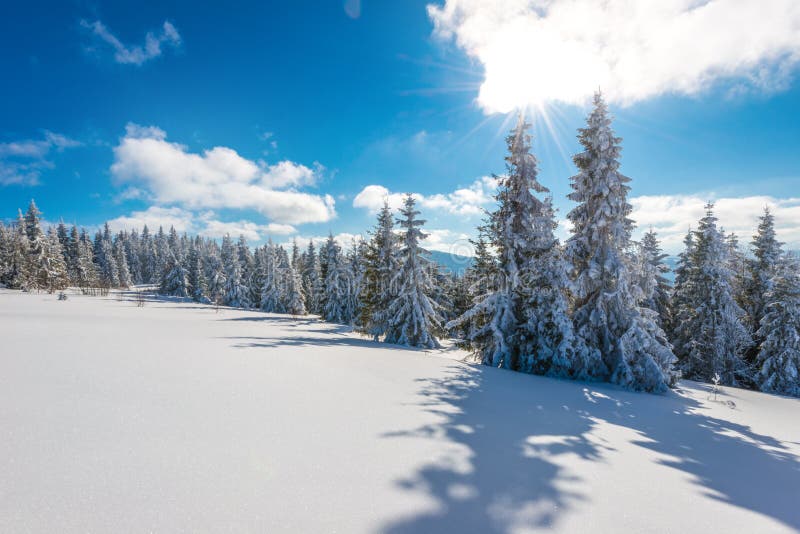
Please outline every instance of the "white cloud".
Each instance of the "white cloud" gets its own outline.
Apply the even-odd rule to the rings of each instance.
[[[268,166],[264,170],[261,182],[268,187],[280,188],[291,187],[299,187],[309,185],[315,185],[319,175],[323,172],[323,167],[317,163],[314,170],[303,165],[284,160],[274,165]]]
[[[144,45],[125,45],[114,35],[108,29],[101,21],[89,22],[81,19],[81,26],[91,31],[93,35],[112,47],[114,51],[114,58],[117,63],[140,65],[162,54],[162,45],[168,45],[172,47],[178,47],[181,43],[181,37],[176,28],[170,22],[165,21],[162,26],[161,31],[157,33],[146,32]]]
[[[177,232],[191,232],[195,230],[194,221],[194,215],[190,212],[177,207],[166,208],[157,206],[152,206],[145,210],[141,211],[135,211],[127,216],[121,216],[107,222],[112,231],[117,232],[123,230],[134,230],[141,231],[146,224],[151,232],[156,231],[160,225],[166,230],[173,226]]]
[[[211,208],[252,209],[258,210],[274,222],[282,224],[297,224],[328,221],[335,217],[335,201],[330,195],[320,196],[298,191],[293,188],[314,183],[321,168],[318,164],[314,170],[286,160],[270,166],[241,157],[235,150],[225,147],[215,147],[200,154],[191,152],[183,145],[167,141],[165,132],[158,128],[129,124],[125,135],[114,149],[115,159],[110,171],[118,183],[132,183],[147,189],[155,201],[161,204],[178,204],[189,209]]]
[[[45,130],[43,139],[15,141],[0,143],[0,186],[11,185],[26,185],[30,186],[39,184],[42,170],[54,168],[54,164],[46,158],[54,151],[61,152],[65,149],[80,146],[82,143],[60,134]]]
[[[288,240],[281,244],[286,248],[291,248],[293,242],[297,242],[298,246],[301,250],[305,250],[308,246],[309,242],[313,240],[316,252],[319,252],[321,245],[323,247],[329,236],[304,236],[298,235],[289,240]],[[344,232],[340,233],[334,234],[334,238],[342,248],[343,252],[349,250],[355,239],[356,243],[364,237],[360,234],[355,234]]]
[[[486,112],[508,112],[514,108],[551,101],[582,104],[600,86],[611,102],[627,104],[668,93],[694,95],[721,80],[734,81],[737,91],[747,87],[771,91],[785,88],[800,57],[800,3],[795,0],[561,0],[446,0],[443,5],[429,4],[428,12],[435,25],[435,35],[453,40],[469,55],[484,66],[484,79],[477,99]]]
[[[434,210],[443,210],[452,214],[466,216],[482,214],[485,206],[493,201],[493,194],[497,186],[496,179],[489,177],[482,177],[467,187],[457,189],[451,193],[443,194],[424,195],[417,193],[412,193],[421,209]],[[390,192],[386,187],[372,184],[365,187],[356,196],[353,201],[353,207],[366,209],[372,212],[378,212],[387,199],[391,208],[396,209],[402,206],[405,193]]]
[[[249,241],[258,241],[267,236],[281,236],[293,234],[297,231],[293,226],[275,223],[261,224],[246,220],[232,221],[224,221],[218,220],[216,214],[211,211],[197,213],[177,207],[171,207],[151,206],[145,210],[132,212],[130,215],[118,217],[107,222],[114,233],[121,230],[142,230],[143,226],[147,225],[151,232],[162,226],[166,230],[173,226],[180,233],[186,232],[193,233],[213,238],[220,238],[227,234],[234,236],[244,235]]]
[[[292,226],[273,223],[262,225],[249,221],[244,220],[231,222],[225,222],[212,219],[204,220],[205,226],[199,232],[200,235],[215,238],[219,238],[226,235],[236,236],[243,235],[249,241],[260,241],[264,236],[289,235],[295,233],[296,229]]]
[[[739,238],[740,245],[746,246],[750,241],[765,207],[769,207],[775,218],[776,231],[778,238],[786,243],[789,249],[800,249],[800,198],[792,198],[782,199],[769,196],[754,196],[734,198],[714,198],[714,195],[696,195],[668,195],[632,197],[630,201],[634,209],[631,217],[638,225],[636,236],[652,228],[658,233],[665,251],[672,254],[682,251],[683,246],[682,241],[689,227],[696,228],[697,222],[704,214],[704,206],[711,199],[715,204],[714,211],[726,233],[735,233]]]

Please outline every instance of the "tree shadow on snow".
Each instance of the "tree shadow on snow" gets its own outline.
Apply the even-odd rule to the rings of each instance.
[[[309,319],[305,321],[301,319],[299,324],[281,324],[282,327],[291,326],[305,326],[301,331],[282,330],[288,335],[260,336],[231,336],[224,338],[239,341],[233,347],[240,348],[272,348],[314,346],[318,347],[333,346],[346,346],[412,352],[427,352],[421,349],[399,345],[377,342],[369,338],[352,335],[352,327],[321,322],[316,319]],[[263,319],[256,317],[251,320],[275,321],[280,322],[284,319],[271,316]],[[252,318],[242,318],[220,319],[234,321],[246,321]],[[288,317],[285,322],[290,323]],[[310,327],[317,324],[316,328]]]
[[[224,339],[239,340],[234,346],[236,348],[259,348],[266,349],[288,347],[301,347],[314,346],[318,347],[331,346],[344,346],[368,348],[375,348],[375,342],[367,339],[351,338],[353,337],[332,338],[328,336],[322,336],[318,337],[312,336],[273,337],[232,336]],[[383,344],[379,347],[383,349],[414,352],[419,350],[399,345]]]
[[[232,322],[253,322],[276,323],[285,323],[291,326],[305,326],[320,323],[320,319],[315,316],[298,316],[271,314],[268,315],[265,314],[261,315],[244,316],[218,319],[221,321]]]
[[[754,433],[749,427],[708,416],[697,401],[674,392],[664,395],[636,394],[605,385],[563,381],[525,375],[473,365],[459,365],[444,378],[421,379],[421,405],[440,419],[437,423],[413,429],[401,430],[383,436],[390,439],[419,438],[433,439],[466,451],[469,459],[466,466],[446,457],[429,463],[397,484],[406,490],[430,497],[438,504],[435,510],[389,522],[380,531],[394,533],[459,532],[503,533],[518,528],[547,528],[570,510],[587,505],[593,496],[580,489],[582,481],[559,461],[585,460],[602,462],[615,451],[592,431],[603,422],[635,431],[634,445],[660,453],[657,463],[689,474],[699,493],[773,518],[792,528],[800,529],[800,459],[778,440]],[[637,486],[643,493],[652,492],[658,480],[628,478],[617,483]]]

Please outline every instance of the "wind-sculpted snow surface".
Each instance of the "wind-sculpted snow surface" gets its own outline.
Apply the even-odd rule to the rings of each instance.
[[[556,380],[460,362],[465,353],[453,350],[420,351],[374,342],[313,318],[258,313],[194,304],[187,300],[146,298],[142,307],[133,293],[117,293],[105,298],[71,294],[65,302],[52,295],[0,290],[0,532],[390,532],[584,532],[777,533],[800,532],[800,400],[724,387],[715,401],[705,385],[685,381],[665,395],[634,393],[609,385]]]

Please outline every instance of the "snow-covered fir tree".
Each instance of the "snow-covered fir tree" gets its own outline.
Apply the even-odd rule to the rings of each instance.
[[[157,233],[154,238],[153,243],[153,270],[152,277],[153,283],[156,283],[162,279],[163,274],[167,267],[167,263],[170,258],[170,248],[168,242],[167,236],[162,227],[160,226]]]
[[[94,258],[97,268],[99,283],[102,287],[109,288],[113,288],[120,287],[120,271],[112,240],[112,236],[107,222],[102,231],[96,233],[93,246],[94,250]],[[156,281],[160,282],[161,278]]]
[[[73,225],[70,229],[65,251],[64,252],[70,284],[77,286],[78,284],[78,269],[80,254],[80,234],[77,226]]]
[[[523,308],[526,297],[524,288],[531,273],[527,270],[530,265],[533,245],[529,238],[534,225],[535,204],[540,201],[533,196],[530,188],[538,187],[542,193],[545,188],[537,181],[535,185],[529,181],[536,178],[536,161],[529,150],[530,146],[524,118],[520,116],[516,127],[507,137],[508,154],[506,158],[507,174],[496,178],[498,182],[498,190],[495,196],[498,206],[490,215],[486,229],[497,255],[492,286],[485,294],[477,296],[475,305],[462,316],[446,325],[448,329],[469,324],[467,341],[485,365],[519,369],[526,320]]]
[[[28,265],[27,288],[31,290],[41,290],[48,288],[48,266],[49,262],[48,253],[50,248],[43,230],[41,226],[41,213],[32,199],[25,214],[24,221],[25,232],[27,236],[29,260]]]
[[[495,257],[490,253],[488,231],[486,226],[480,226],[477,240],[471,240],[475,251],[475,256],[471,265],[467,270],[464,277],[469,294],[470,304],[452,320],[445,325],[448,330],[455,333],[460,340],[459,345],[483,358],[487,351],[492,346],[494,333],[491,328],[486,328],[493,315],[489,306],[480,304],[496,292],[497,263]]]
[[[742,306],[746,314],[746,324],[754,336],[754,345],[756,352],[763,341],[763,337],[758,332],[761,327],[761,322],[766,312],[768,295],[772,289],[772,284],[775,279],[783,258],[782,244],[776,238],[774,223],[774,217],[768,208],[765,208],[756,232],[751,243],[753,258],[747,260],[747,274],[744,284],[741,301]]]
[[[717,220],[713,212],[713,204],[707,204],[705,215],[700,221],[695,233],[688,286],[692,290],[694,310],[686,309],[687,313],[679,319],[684,321],[682,341],[687,344],[683,349],[681,364],[684,374],[690,378],[709,381],[717,373],[720,377],[721,383],[727,385],[737,385],[750,377],[743,357],[751,342],[751,338],[743,322],[745,314],[736,302],[731,285],[733,277],[728,261],[730,248],[723,234],[717,227]]]
[[[394,219],[387,200],[378,214],[377,222],[363,255],[364,273],[359,298],[359,309],[356,321],[358,330],[376,340],[380,339],[386,335],[389,323],[388,312],[389,303],[397,296],[397,289],[394,284],[395,276],[399,269],[398,248],[398,239],[394,232]]]
[[[309,240],[308,246],[302,257],[302,268],[301,273],[305,306],[308,313],[319,313],[319,297],[321,292],[322,286],[320,282],[320,276],[318,259],[313,240]]]
[[[60,220],[56,227],[56,234],[59,241],[64,258],[65,263],[67,263],[67,253],[69,246],[69,234],[66,226],[63,220]]]
[[[251,304],[249,294],[249,288],[244,284],[238,251],[233,244],[229,235],[223,236],[222,247],[222,262],[224,266],[226,279],[222,299],[224,304],[231,307],[250,308]]]
[[[288,314],[298,316],[307,314],[304,296],[302,290],[302,280],[300,274],[295,268],[291,261],[283,271],[284,301],[284,308]],[[299,258],[293,263],[300,265]]]
[[[12,248],[11,231],[4,225],[2,220],[0,220],[0,287],[4,288],[8,286],[7,279],[7,275],[10,265],[10,255]]]
[[[360,299],[362,288],[364,283],[365,267],[364,257],[366,245],[363,239],[353,239],[351,243],[351,247],[346,256],[345,262],[347,274],[347,296],[345,304],[345,316],[347,320],[347,324],[356,325],[360,313],[360,308],[361,304]]]
[[[188,297],[190,294],[188,276],[188,271],[177,257],[174,252],[170,251],[170,256],[160,285],[159,292],[164,295],[180,297]]]
[[[441,314],[445,322],[448,323],[464,314],[471,308],[473,303],[470,291],[470,281],[465,274],[460,274],[455,273],[447,273],[443,276],[441,284],[443,287],[446,300],[449,304],[446,309],[441,310]],[[460,340],[465,338],[467,331],[466,327],[463,325],[456,328],[453,332],[454,336]]]
[[[770,266],[776,271],[768,284],[769,288],[764,296],[765,305],[758,336],[762,341],[756,358],[757,368],[755,380],[761,391],[800,397],[800,265],[796,259],[785,257],[774,260],[775,264]]]
[[[5,273],[3,283],[9,287],[15,289],[27,290],[29,287],[29,281],[31,276],[29,244],[26,231],[25,220],[20,209],[18,215],[16,223],[13,227],[8,229],[8,249],[6,256],[8,263],[4,269]]]
[[[43,256],[42,273],[44,277],[42,281],[43,286],[49,293],[67,288],[69,281],[66,263],[65,262],[60,240],[56,231],[51,227],[48,232],[45,241],[46,252]]]
[[[595,93],[594,107],[587,119],[587,126],[579,130],[579,141],[585,150],[572,158],[580,172],[571,179],[573,191],[568,197],[579,204],[567,216],[573,225],[572,234],[567,242],[567,253],[572,265],[574,304],[573,318],[577,335],[583,339],[589,349],[602,355],[602,362],[588,359],[583,374],[605,379],[632,389],[663,392],[677,380],[673,365],[676,359],[664,333],[658,325],[656,312],[640,306],[641,290],[632,279],[627,255],[633,223],[628,217],[632,209],[627,200],[630,179],[619,173],[620,139],[614,135],[606,105],[600,93]]]
[[[427,236],[420,229],[426,221],[416,218],[421,213],[416,210],[414,197],[410,194],[405,197],[404,204],[400,211],[402,218],[397,221],[404,230],[402,236],[402,246],[399,257],[401,265],[395,276],[394,283],[398,289],[397,295],[388,303],[388,327],[384,340],[388,342],[417,347],[438,348],[440,344],[437,338],[442,333],[442,325],[437,304],[431,297],[435,290],[426,251],[419,246],[419,242]]]
[[[130,287],[133,283],[128,264],[127,257],[125,253],[124,238],[121,233],[114,241],[112,249],[113,255],[117,266],[119,282],[118,283],[118,287],[126,288]]]
[[[157,269],[154,240],[147,225],[144,225],[141,235],[140,242],[139,254],[141,266],[142,279],[142,283],[151,284],[157,279]]]
[[[141,257],[139,251],[141,245],[139,235],[136,229],[133,229],[129,235],[122,233],[120,235],[122,242],[123,249],[130,274],[131,284],[143,284]]]
[[[473,307],[447,326],[466,329],[466,345],[476,351],[485,363],[533,373],[561,376],[581,375],[586,361],[596,358],[575,335],[568,313],[567,291],[569,283],[561,248],[553,234],[556,224],[550,197],[539,198],[535,195],[549,192],[538,180],[536,159],[531,152],[529,126],[521,114],[517,125],[507,138],[508,151],[506,175],[498,179],[497,210],[490,215],[489,224],[481,230],[476,246],[476,263],[467,275],[472,278]],[[489,254],[486,233],[498,252],[497,260]]]
[[[280,275],[280,260],[277,253],[277,250],[270,240],[267,246],[265,246],[263,251],[264,265],[264,273],[262,283],[260,298],[260,310],[273,313],[284,313],[285,309],[284,304],[283,281]]]
[[[516,127],[507,138],[508,151],[506,176],[499,178],[498,208],[490,217],[489,229],[499,254],[498,267],[489,257],[485,242],[477,242],[478,268],[503,275],[490,294],[480,298],[475,307],[452,324],[471,324],[468,332],[469,344],[485,352],[481,355],[486,363],[532,373],[569,376],[592,356],[580,340],[575,337],[568,313],[567,291],[568,287],[567,269],[558,240],[554,236],[555,216],[550,197],[538,198],[535,194],[546,195],[549,191],[538,180],[537,162],[531,151],[531,142],[526,121],[520,114]],[[505,353],[485,354],[487,347],[491,352],[504,347]],[[502,344],[495,342],[501,335]]]
[[[519,236],[525,243],[519,249],[527,251],[527,258],[519,258],[521,282],[519,289],[522,306],[521,318],[524,322],[519,328],[519,371],[563,377],[571,376],[575,371],[580,377],[587,362],[596,358],[575,334],[568,312],[567,292],[569,285],[567,267],[560,244],[554,235],[556,220],[550,197],[539,198],[533,193],[546,194],[550,192],[538,181],[536,159],[530,151],[530,137],[527,133],[528,125],[521,116],[509,146],[508,169],[508,179],[517,181],[524,186],[518,190],[516,199],[522,211],[527,211],[525,223],[531,225]]]
[[[669,324],[667,330],[675,353],[679,360],[683,360],[690,349],[690,334],[688,330],[689,318],[693,316],[695,312],[696,295],[693,286],[695,279],[693,275],[694,269],[692,262],[694,255],[694,233],[690,227],[683,241],[684,249],[679,255],[675,271],[675,277],[670,302]]]
[[[347,266],[340,247],[331,233],[324,247],[325,252],[324,256],[325,260],[324,295],[322,313],[326,321],[337,323],[349,323],[351,318],[347,315],[348,307],[347,303],[349,292],[349,286]]]
[[[256,268],[254,255],[250,249],[246,239],[244,235],[240,235],[236,244],[236,248],[241,269],[242,282],[248,289],[248,301],[252,303],[258,302],[260,294],[258,287],[253,287],[260,282],[260,274]]]
[[[94,261],[93,247],[88,235],[84,229],[80,234],[78,247],[78,259],[77,263],[75,284],[84,291],[99,285],[99,277],[97,267]]]
[[[208,296],[213,303],[221,303],[223,298],[227,278],[225,274],[225,269],[222,261],[220,249],[215,243],[211,243],[206,250],[205,267],[206,278],[208,282]]]
[[[670,295],[673,289],[667,276],[670,270],[664,261],[667,256],[662,250],[656,233],[651,229],[643,235],[642,240],[635,249],[639,257],[635,260],[638,266],[638,275],[644,296],[641,306],[654,310],[658,314],[659,324],[664,330],[671,324],[670,311]]]
[[[188,283],[191,297],[195,302],[204,303],[209,303],[210,301],[207,283],[203,263],[201,246],[202,246],[201,240],[197,237],[190,246],[187,258],[188,266]]]

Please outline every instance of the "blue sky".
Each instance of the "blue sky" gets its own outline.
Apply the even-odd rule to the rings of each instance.
[[[722,223],[748,241],[760,209],[767,204],[775,211],[783,240],[800,246],[800,92],[795,75],[799,52],[800,12],[790,1],[770,0],[755,14],[727,11],[735,18],[703,28],[704,20],[728,20],[718,14],[695,11],[688,0],[676,0],[673,13],[650,7],[633,13],[604,12],[590,13],[591,26],[578,18],[565,24],[557,8],[530,10],[517,0],[468,0],[381,2],[295,0],[236,4],[181,2],[32,2],[7,7],[0,23],[0,70],[0,217],[9,218],[34,197],[47,218],[95,226],[108,219],[117,227],[161,223],[212,236],[243,231],[254,242],[339,234],[359,234],[373,226],[373,209],[387,193],[394,203],[402,192],[419,193],[432,248],[464,252],[492,192],[491,173],[503,173],[504,137],[518,105],[533,111],[534,150],[540,161],[541,181],[551,189],[562,218],[570,206],[566,199],[576,132],[587,112],[586,100],[599,85],[607,94],[623,144],[623,172],[633,179],[631,196],[641,228],[656,227],[672,251],[707,199],[717,200]],[[625,55],[637,45],[609,38],[585,40],[576,48],[574,35],[589,36],[602,16],[608,28],[641,32],[651,43],[636,56]],[[504,7],[518,9],[508,21],[490,11]],[[751,17],[745,30],[736,17]],[[689,12],[695,22],[682,28]]]

